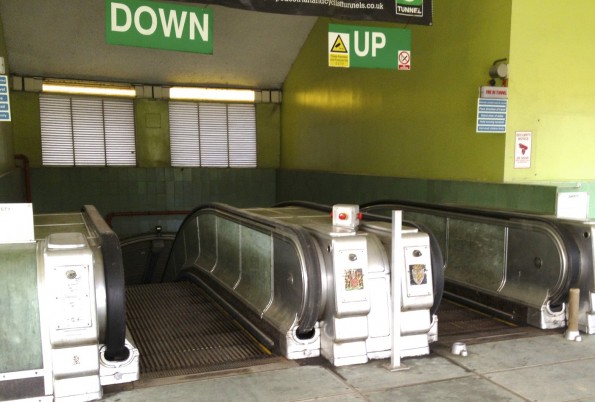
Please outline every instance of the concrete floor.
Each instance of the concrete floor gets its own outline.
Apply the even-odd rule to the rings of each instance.
[[[250,370],[236,371],[217,376],[177,379],[175,383],[156,382],[152,384],[133,385],[134,389],[104,394],[104,401],[120,402],[173,401],[322,401],[326,402],[373,401],[595,401],[595,380],[591,370],[595,370],[595,336],[582,335],[582,342],[567,341],[560,332],[545,335],[467,345],[468,357],[452,355],[447,345],[434,345],[429,356],[401,360],[408,370],[392,372],[384,368],[388,361],[373,361],[367,364],[335,368],[323,363],[302,365],[294,361],[287,361]]]

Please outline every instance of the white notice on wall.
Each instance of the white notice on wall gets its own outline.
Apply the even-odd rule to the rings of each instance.
[[[30,243],[35,241],[34,233],[33,212],[32,204],[28,203],[5,203],[0,205],[0,244]]]
[[[589,194],[586,192],[565,192],[557,194],[556,216],[561,219],[584,220],[588,219],[589,203]]]
[[[515,156],[514,169],[526,169],[531,167],[532,134],[532,131],[525,131],[521,132],[515,132]]]

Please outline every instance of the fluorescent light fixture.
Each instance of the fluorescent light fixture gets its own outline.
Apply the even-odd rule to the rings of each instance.
[[[221,101],[255,102],[255,91],[251,90],[237,89],[224,89],[210,88],[188,87],[171,87],[169,95],[170,99],[185,100],[198,100]]]
[[[61,93],[84,95],[114,96],[131,97],[136,97],[136,90],[130,86],[123,86],[104,84],[72,83],[44,82],[42,86],[42,92]]]

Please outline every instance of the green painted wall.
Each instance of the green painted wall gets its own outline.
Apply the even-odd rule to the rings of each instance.
[[[0,122],[0,175],[9,172],[14,169],[15,165],[13,153],[13,145],[12,122]],[[4,58],[6,74],[7,76],[10,70],[7,52],[4,39],[3,26],[0,17],[0,57]],[[11,96],[10,92],[8,96]]]
[[[256,111],[257,133],[257,162],[259,167],[264,168],[278,168],[280,165],[280,156],[281,104],[256,104]]]
[[[591,0],[575,0],[566,5],[554,0],[514,0],[512,4],[512,15],[509,75],[510,75],[509,112],[504,178],[508,182],[578,181],[595,179],[595,54],[593,43],[595,36],[595,2]],[[514,169],[515,131],[533,131],[531,169]]]
[[[430,27],[408,26],[412,31],[412,71],[327,68],[327,19],[319,19],[285,81],[282,117],[281,168],[427,179],[445,179],[502,182],[504,166],[505,135],[475,134],[475,128],[478,88],[489,80],[488,71],[494,60],[508,57],[510,24],[511,0],[453,0],[434,2],[434,25]],[[400,27],[393,24],[367,23],[365,25]]]
[[[41,128],[39,114],[40,116],[38,94],[34,93],[19,91],[12,91],[11,98],[12,107],[14,111],[13,118],[14,150],[16,154],[25,154],[29,159],[31,166],[42,166],[41,139],[40,134]]]

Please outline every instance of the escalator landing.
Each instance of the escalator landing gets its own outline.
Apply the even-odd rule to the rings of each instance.
[[[443,299],[437,312],[438,318],[439,337],[436,346],[440,345],[449,348],[453,342],[463,342],[467,344],[478,344],[511,339],[518,339],[528,337],[550,335],[563,331],[561,330],[544,330],[526,325],[518,324],[502,320],[490,315],[468,307],[447,299]]]

